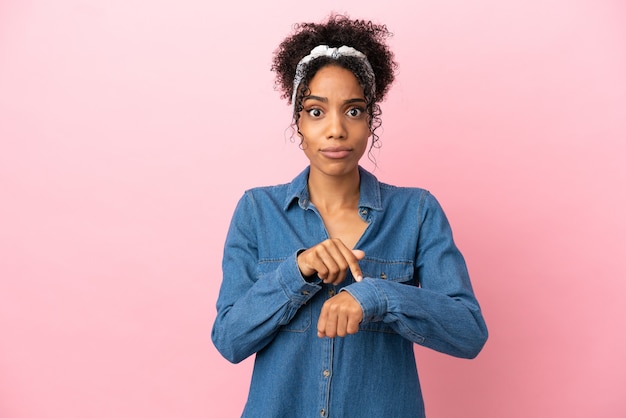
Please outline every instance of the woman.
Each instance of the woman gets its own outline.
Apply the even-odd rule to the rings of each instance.
[[[384,39],[390,35],[386,27],[335,15],[323,24],[300,24],[275,53],[273,66],[282,95],[293,103],[294,125],[310,165],[289,184],[247,190],[236,208],[226,240],[223,262],[223,280],[217,304],[217,315],[212,334],[213,342],[225,358],[236,363],[256,353],[250,390],[243,417],[424,417],[424,409],[413,350],[413,342],[457,357],[474,358],[487,340],[487,329],[471,286],[464,259],[455,245],[447,219],[434,197],[423,189],[387,186],[358,165],[366,150],[377,145],[376,129],[380,124],[380,103],[394,78],[395,63]]]

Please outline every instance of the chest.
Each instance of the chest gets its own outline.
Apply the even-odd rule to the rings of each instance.
[[[338,238],[349,248],[353,249],[357,244],[361,237],[365,232],[369,224],[359,216],[358,209],[344,210],[334,212],[320,211],[320,216],[330,238]]]

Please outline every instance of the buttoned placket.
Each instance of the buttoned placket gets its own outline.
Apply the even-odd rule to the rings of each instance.
[[[333,359],[334,355],[334,338],[323,338],[318,341],[321,345],[322,358],[319,366],[320,368],[319,417],[329,417],[329,409]],[[300,198],[299,205],[304,211],[312,211],[318,219],[320,227],[320,237],[319,242],[329,238],[329,235],[322,218],[317,209],[309,199],[305,198]],[[335,286],[329,285],[322,285],[328,287],[326,300],[336,294]]]
[[[330,413],[330,393],[333,374],[333,367],[335,342],[335,338],[324,338],[319,341],[322,347],[322,360],[320,364],[320,391],[319,416],[323,418],[328,417]],[[319,212],[313,203],[305,196],[299,198],[299,205],[302,210],[313,212],[319,221],[321,235],[319,241],[320,242],[330,237]],[[371,212],[367,206],[359,206],[358,213],[362,220],[366,222],[368,226],[363,234],[364,236],[372,223]],[[324,288],[328,287],[325,300],[329,299],[336,295],[338,289],[333,285],[322,285]]]
[[[320,387],[321,389],[320,393],[321,397],[320,402],[320,417],[327,417],[329,413],[330,394],[332,374],[332,368],[334,353],[334,338],[322,338],[323,351],[322,349],[323,356],[323,360],[321,364],[321,383]]]

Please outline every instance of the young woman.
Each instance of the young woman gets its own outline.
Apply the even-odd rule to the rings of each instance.
[[[367,150],[377,146],[376,128],[380,125],[380,103],[394,78],[395,61],[384,40],[390,35],[385,26],[334,15],[327,22],[302,24],[277,48],[273,65],[283,97],[293,102],[294,126],[310,165],[290,183],[247,190],[236,208],[226,240],[223,262],[223,278],[212,335],[213,343],[227,360],[236,363],[256,353],[254,372],[243,417],[394,417],[424,417],[424,409],[412,344],[416,343],[457,357],[474,358],[487,340],[487,329],[471,286],[464,259],[455,245],[444,212],[429,191],[386,185],[358,165]]]

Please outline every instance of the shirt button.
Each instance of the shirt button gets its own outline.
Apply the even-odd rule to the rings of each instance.
[[[329,370],[324,370],[323,372],[323,376],[325,377],[329,377],[330,373]]]
[[[330,297],[333,297],[335,294],[336,293],[334,289],[330,289],[328,293]]]
[[[383,272],[380,274],[380,278],[384,280],[388,279],[387,278],[387,275]]]
[[[367,215],[368,212],[367,209],[362,209],[360,213],[362,214],[360,215],[365,215],[363,216]]]
[[[324,417],[325,415],[326,417],[326,412],[323,408],[320,412],[320,416]]]
[[[309,295],[309,291],[304,290],[304,291],[301,292],[303,296],[304,295]]]

